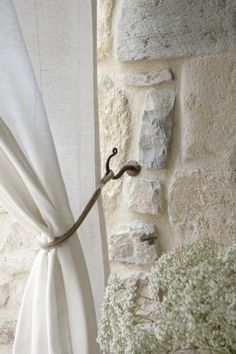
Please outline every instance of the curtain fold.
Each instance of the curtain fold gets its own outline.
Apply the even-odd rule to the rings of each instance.
[[[71,227],[74,222],[73,214],[69,200],[73,199],[70,192],[68,196],[60,168],[53,138],[51,133],[45,108],[36,81],[17,18],[14,6],[11,0],[1,0],[0,5],[0,113],[0,202],[19,222],[38,235],[41,240],[49,240],[61,235]],[[78,236],[74,236],[59,247],[50,251],[39,251],[27,283],[18,320],[13,354],[98,354],[98,347],[96,343],[96,333],[97,329],[95,310],[86,262]],[[95,182],[95,175],[88,182],[88,192],[93,189]],[[79,119],[79,128],[83,130],[83,114]],[[102,293],[104,284],[100,284],[100,294]],[[90,114],[90,124],[94,119]],[[83,178],[79,184],[87,182]],[[97,220],[93,225],[100,225]],[[90,2],[90,13],[93,7]],[[80,171],[82,177],[84,172]]]

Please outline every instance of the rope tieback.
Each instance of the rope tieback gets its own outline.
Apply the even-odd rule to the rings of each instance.
[[[99,186],[95,191],[87,204],[78,219],[75,223],[67,232],[60,236],[55,238],[55,240],[51,242],[41,244],[41,248],[45,250],[50,250],[57,247],[67,240],[73,235],[75,234],[75,233],[81,225],[92,208],[94,204],[95,204],[101,193],[102,189],[108,181],[109,182],[114,176],[113,170],[109,172],[109,173],[102,178]]]
[[[130,161],[120,169],[116,176],[110,168],[110,162],[111,158],[117,154],[118,152],[117,148],[113,148],[113,152],[108,158],[106,164],[106,172],[103,178],[102,178],[99,186],[94,193],[76,222],[67,232],[60,236],[55,238],[55,240],[51,242],[41,244],[41,248],[45,250],[49,250],[57,247],[67,240],[72,236],[73,236],[83,222],[97,200],[98,199],[105,184],[109,182],[111,179],[115,180],[119,179],[126,171],[130,176],[136,176],[140,172],[141,168],[139,164],[135,161]]]

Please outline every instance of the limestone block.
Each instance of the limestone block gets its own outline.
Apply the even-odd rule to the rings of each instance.
[[[139,287],[140,288],[146,287],[148,284],[148,277],[149,273],[144,271],[129,271],[131,272],[127,272],[124,274],[119,274],[119,277],[124,284],[134,284],[134,285]]]
[[[10,252],[15,250],[24,249],[30,249],[35,250],[39,249],[39,243],[35,235],[34,235],[23,228],[13,217],[9,216],[5,221],[3,227],[3,233],[0,245],[0,249],[2,249],[7,252]]]
[[[229,173],[212,171],[198,171],[181,172],[176,175],[169,191],[169,215],[171,224],[175,227],[180,237],[190,241],[202,236],[208,236],[216,239],[221,242],[225,243],[233,237],[235,237],[236,231],[236,201],[235,194],[236,188],[235,177]]]
[[[184,161],[192,161],[204,163],[206,161],[216,167],[231,166],[236,169],[236,126],[235,122],[236,118],[235,114],[236,110],[236,82],[235,78],[236,66],[236,56],[232,54],[230,55],[224,55],[193,59],[185,62],[182,72],[181,87],[181,107],[183,124],[182,125],[182,153]]]
[[[175,94],[173,90],[162,90],[154,89],[146,94],[144,106],[144,111],[143,115],[139,142],[140,156],[140,162],[145,168],[152,169],[156,169],[165,168],[167,160],[170,142],[171,141],[173,121],[173,111],[175,99]]]
[[[6,281],[2,281],[4,280],[0,281],[0,307],[2,307],[6,305],[9,299],[10,294],[10,290],[9,283]]]
[[[28,276],[27,274],[24,278],[17,282],[17,284],[15,298],[17,305],[19,306],[21,305],[24,292],[26,284],[28,277]]]
[[[216,1],[202,0],[195,1],[183,0],[170,0],[166,1],[154,0],[124,0],[122,6],[118,27],[118,58],[122,61],[145,59],[153,59],[175,57],[198,54],[196,55],[217,53],[236,48],[236,35],[235,18],[236,4],[235,0],[220,0]]]
[[[98,92],[99,100],[100,133],[102,169],[103,172],[105,169],[105,164],[108,157],[111,153],[114,146],[118,148],[118,154],[112,161],[112,167],[114,171],[119,170],[126,162],[127,153],[129,146],[131,119],[131,115],[127,98],[124,92],[115,86],[114,82],[107,76],[105,76],[100,79]],[[115,181],[110,181],[104,189],[103,194],[104,205],[105,209],[116,208],[117,198],[121,190],[122,183],[122,179]]]
[[[155,262],[158,257],[158,251],[156,243],[154,238],[156,237],[155,229],[154,225],[145,223],[139,221],[135,221],[123,227],[122,230],[112,235],[109,239],[109,250],[110,260],[120,262],[135,264],[147,264]],[[148,241],[149,237],[151,239]]]
[[[5,354],[12,354],[12,344],[0,344],[0,353]]]
[[[112,45],[112,18],[113,0],[98,0],[97,5],[97,55],[98,59],[100,59],[108,57],[111,51]]]
[[[10,318],[0,318],[0,342],[1,344],[5,344],[12,343],[14,339],[15,330],[16,326],[16,320],[9,317]]]
[[[142,73],[130,75],[127,75],[124,79],[126,84],[134,86],[149,86],[156,85],[160,83],[172,80],[172,74],[170,70],[166,69],[163,70],[149,73]]]
[[[0,214],[6,214],[7,212],[4,208],[4,206],[3,208],[0,204]]]
[[[125,186],[124,191],[124,197],[126,204],[132,211],[141,213],[160,214],[163,208],[163,189],[161,184],[159,180],[148,177],[136,177],[138,178],[127,177]]]
[[[22,273],[29,273],[31,269],[37,252],[33,251],[28,251],[25,250],[21,251],[13,252],[9,254],[4,256],[1,262],[0,267],[0,272],[4,272],[11,275],[16,275]]]

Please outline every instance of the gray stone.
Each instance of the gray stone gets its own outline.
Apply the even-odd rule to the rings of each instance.
[[[0,318],[0,342],[1,344],[5,344],[12,343],[14,339],[16,324],[16,320],[11,318]]]
[[[177,173],[170,188],[169,197],[169,210],[170,222],[175,228],[180,239],[183,240],[191,241],[201,236],[206,236],[214,238],[223,243],[227,243],[235,237],[236,231],[236,205],[235,190],[236,192],[235,176],[229,172],[207,171],[197,170]]]
[[[149,86],[156,85],[160,83],[172,80],[172,75],[170,70],[166,69],[163,70],[150,73],[142,73],[130,75],[127,75],[124,79],[126,84],[134,86]]]
[[[121,262],[133,264],[147,264],[152,263],[156,261],[158,257],[158,253],[157,246],[155,240],[156,234],[154,225],[145,223],[138,221],[136,221],[124,226],[122,230],[112,235],[109,239],[109,250],[110,260],[118,262]]]
[[[185,0],[125,0],[123,2],[118,27],[118,56],[121,61],[164,58],[186,56],[184,55],[220,53],[220,52],[236,48],[236,28],[235,24],[236,0],[218,0],[214,1],[204,0],[193,1]]]
[[[138,178],[127,177],[125,186],[124,191],[124,197],[126,204],[132,211],[141,213],[158,214],[162,213],[163,205],[163,195],[162,186],[159,180],[148,177],[136,177]]]
[[[173,90],[162,90],[154,89],[147,93],[145,98],[144,109],[139,142],[140,154],[140,164],[149,169],[160,169],[165,168],[168,155],[168,152],[172,134],[173,118],[173,111],[175,100],[175,94]]]
[[[2,307],[6,305],[9,299],[10,294],[10,290],[9,283],[6,281],[1,281],[0,284],[0,307]]]
[[[15,293],[16,302],[19,306],[21,305],[24,292],[28,277],[28,273],[24,278],[17,282],[16,295]]]

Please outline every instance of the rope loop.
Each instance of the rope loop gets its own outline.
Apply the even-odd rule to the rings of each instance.
[[[114,174],[112,170],[110,170],[108,174],[107,172],[101,180],[99,186],[96,190],[85,207],[78,219],[75,223],[67,232],[62,235],[58,237],[55,237],[55,240],[51,242],[47,243],[40,243],[41,249],[46,250],[48,251],[61,245],[64,241],[68,240],[71,236],[75,234],[75,233],[83,222],[90,211],[99,197],[101,193],[102,189],[114,176]]]

